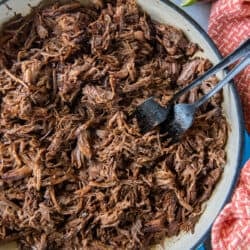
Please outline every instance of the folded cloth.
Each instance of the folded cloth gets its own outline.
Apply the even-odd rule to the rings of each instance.
[[[239,182],[235,192],[230,203],[225,206],[225,207],[217,218],[212,228],[212,246],[213,250],[250,250],[250,159],[243,168],[241,173]]]
[[[218,0],[213,3],[210,16],[208,32],[209,34],[216,44],[223,56],[227,55],[235,49],[242,42],[246,39],[250,37],[250,0]],[[235,83],[238,89],[240,95],[244,113],[245,118],[246,126],[250,133],[250,69],[250,65],[235,79]]]

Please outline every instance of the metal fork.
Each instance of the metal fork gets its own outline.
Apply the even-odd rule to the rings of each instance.
[[[137,107],[135,112],[141,132],[145,133],[164,123],[165,131],[167,131],[169,137],[177,137],[181,135],[192,126],[194,119],[196,110],[203,104],[208,101],[211,97],[219,91],[239,73],[250,64],[250,37],[245,42],[240,45],[236,50],[226,57],[220,62],[190,84],[175,94],[167,107],[163,107],[159,104],[151,97],[143,103]],[[240,61],[213,89],[201,98],[195,102],[191,104],[187,103],[183,103],[175,104],[178,98],[198,85],[202,84],[202,81],[213,75],[219,71],[224,69],[228,66],[238,61],[239,59]]]

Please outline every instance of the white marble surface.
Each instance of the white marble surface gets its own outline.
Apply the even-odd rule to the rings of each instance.
[[[203,29],[207,31],[208,25],[208,21],[211,5],[212,4],[206,3],[198,3],[192,6],[186,7],[181,7],[180,4],[183,1],[181,0],[173,0],[174,3],[180,7],[190,15],[193,19],[203,27]]]

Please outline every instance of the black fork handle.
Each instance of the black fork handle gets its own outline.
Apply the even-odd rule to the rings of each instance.
[[[199,100],[194,103],[195,107],[197,108],[203,104],[209,99],[216,93],[222,89],[224,85],[225,85],[231,80],[239,73],[250,64],[250,52],[246,57],[245,59],[244,59],[229,72],[224,79],[219,82],[214,88],[205,95],[199,99]]]
[[[195,87],[203,83],[202,82],[202,81],[218,72],[219,71],[224,69],[228,66],[234,63],[244,56],[248,55],[250,51],[250,38],[249,38],[241,44],[238,48],[216,65],[207,71],[206,73],[199,77],[190,84],[185,87],[174,95],[172,102],[174,102],[181,96]]]

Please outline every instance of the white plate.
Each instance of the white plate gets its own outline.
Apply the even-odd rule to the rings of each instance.
[[[202,242],[209,231],[214,220],[225,203],[230,197],[236,181],[242,153],[243,141],[243,121],[241,108],[238,95],[234,86],[230,84],[223,89],[224,99],[223,107],[229,124],[231,129],[229,132],[228,142],[226,147],[227,155],[227,161],[222,178],[216,187],[209,201],[205,204],[206,208],[199,221],[196,225],[194,234],[190,233],[182,233],[176,237],[168,238],[164,241],[164,248],[159,246],[157,249],[164,249],[179,250],[192,249]],[[178,28],[182,29],[190,40],[200,45],[204,51],[202,55],[211,60],[212,63],[216,64],[220,59],[220,54],[206,33],[188,16],[184,12],[169,1],[165,0],[138,0],[139,5],[155,20],[160,21],[158,22],[169,24]],[[0,6],[0,24],[13,16],[13,12],[27,14],[30,10],[28,3],[35,7],[40,1],[38,0],[9,0],[8,5],[12,10],[7,9],[4,5]],[[6,246],[0,246],[0,250],[17,249],[14,244]],[[85,0],[81,1],[86,3]]]

